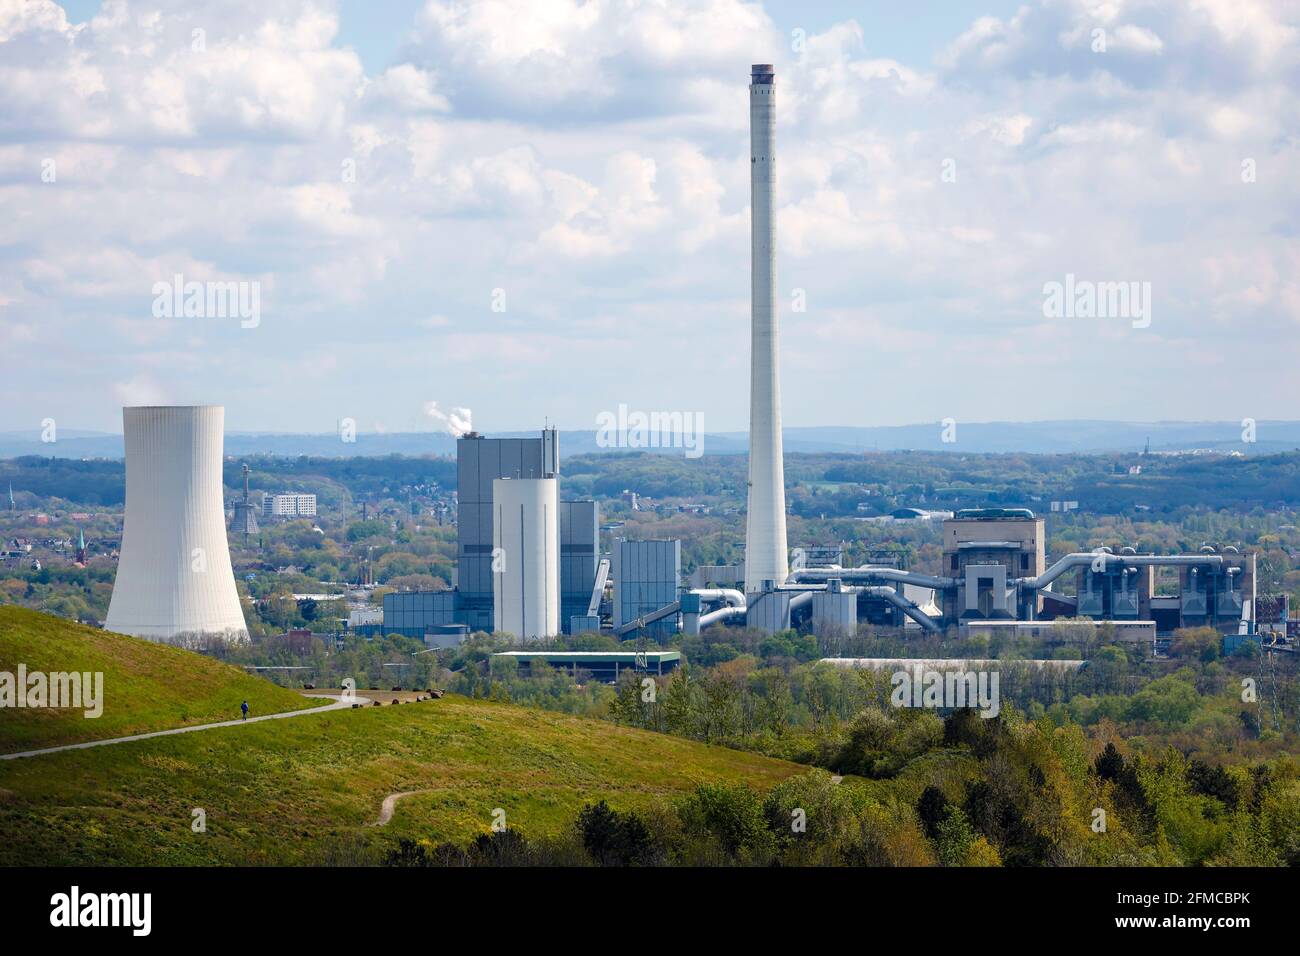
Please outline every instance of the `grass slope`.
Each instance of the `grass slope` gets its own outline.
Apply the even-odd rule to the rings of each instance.
[[[0,754],[237,718],[241,702],[247,698],[254,715],[320,706],[324,702],[308,700],[296,693],[200,654],[84,626],[26,609],[0,605],[0,670],[16,674],[20,662],[31,672],[103,672],[103,715],[87,720],[83,710],[10,708],[0,711]]]
[[[604,798],[617,808],[637,808],[708,781],[743,782],[762,790],[806,767],[599,721],[449,695],[440,701],[339,711],[0,763],[0,831],[13,838],[0,841],[0,864],[275,864],[353,862],[400,836],[463,841],[489,828],[495,807],[505,810],[507,823],[529,835],[558,832],[585,802]],[[401,800],[389,825],[375,826],[384,796],[398,791],[427,791]],[[192,809],[206,810],[207,832],[191,832]]]

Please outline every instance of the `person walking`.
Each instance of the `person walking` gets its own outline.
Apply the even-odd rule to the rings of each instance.
[[[249,706],[248,702],[244,700],[241,706],[242,716],[244,720],[248,720]]]

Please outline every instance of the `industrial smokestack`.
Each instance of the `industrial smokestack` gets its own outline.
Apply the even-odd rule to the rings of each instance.
[[[753,65],[750,91],[751,159],[751,403],[745,585],[746,594],[762,591],[764,580],[784,584],[788,573],[779,376],[779,331],[775,310],[775,274],[774,165],[775,129],[774,66],[767,64]]]
[[[123,409],[126,462],[126,502],[122,542],[116,577],[105,624],[107,630],[158,641],[197,645],[204,636],[246,641],[248,634],[232,571],[226,535],[222,477],[224,409],[218,406],[190,407],[129,407]]]

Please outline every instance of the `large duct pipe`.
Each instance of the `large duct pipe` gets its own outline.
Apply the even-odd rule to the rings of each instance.
[[[724,621],[736,619],[743,621],[747,610],[743,607],[728,606],[700,616],[698,622],[698,629],[702,629],[712,624]]]
[[[779,367],[779,329],[775,309],[775,267],[774,166],[775,131],[774,66],[761,63],[752,67],[750,94],[751,164],[751,383],[745,577],[745,594],[761,591],[764,581],[785,582],[788,571]]]
[[[113,589],[104,629],[157,641],[196,644],[207,636],[246,641],[248,633],[233,574],[226,535],[222,477],[224,409],[218,406],[124,407],[123,414],[126,467],[126,498],[122,545]]]
[[[1127,566],[1222,566],[1222,557],[1215,555],[1181,555],[1171,556],[1149,555],[1114,555],[1107,552],[1083,552],[1068,554],[1057,561],[1042,574],[1036,577],[1015,579],[1012,583],[1026,590],[1041,590],[1071,569],[1099,562],[1103,568],[1116,564]]]
[[[942,630],[941,625],[928,615],[914,602],[890,587],[884,586],[870,586],[860,589],[865,593],[882,598],[892,604],[930,633],[936,633]]]
[[[955,586],[959,583],[957,579],[923,574],[889,567],[862,566],[855,568],[828,568],[800,569],[792,572],[788,577],[788,584],[806,581],[823,582],[833,578],[838,578],[848,583],[866,583],[884,581],[912,584],[933,589],[941,589]]]
[[[721,601],[731,606],[738,606],[742,607],[746,604],[745,595],[736,589],[724,588],[705,588],[701,589],[691,589],[688,593],[698,595],[703,602],[716,602]]]

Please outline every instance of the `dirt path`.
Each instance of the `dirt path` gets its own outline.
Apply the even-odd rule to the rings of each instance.
[[[395,812],[397,801],[405,797],[419,794],[433,792],[429,789],[393,793],[385,797],[382,803],[379,817],[373,826],[384,826],[390,822]]]
[[[263,721],[285,719],[343,709],[350,709],[354,703],[369,703],[368,698],[357,696],[348,700],[336,695],[311,694],[303,696],[330,700],[334,702],[320,707],[240,719],[188,726],[140,734],[82,742],[7,754],[0,754],[0,761],[38,756],[47,754],[109,745],[224,727],[236,727]]]

